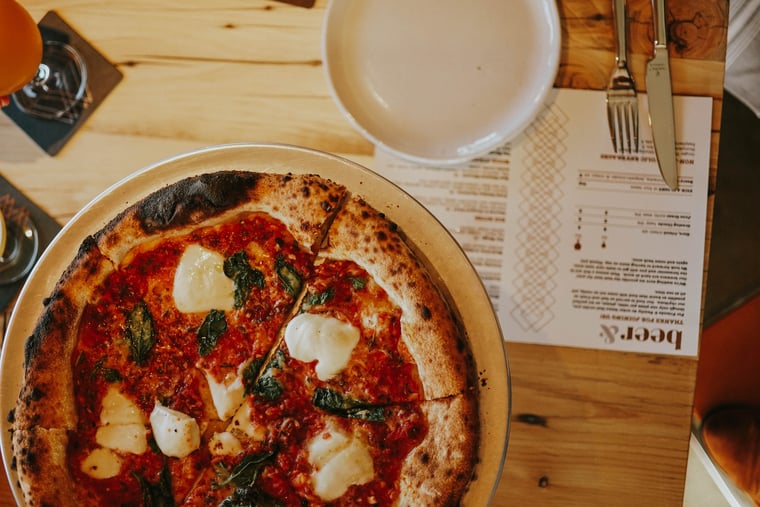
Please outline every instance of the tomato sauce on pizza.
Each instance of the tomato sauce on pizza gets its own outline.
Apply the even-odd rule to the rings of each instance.
[[[27,349],[24,383],[14,415],[13,444],[22,492],[29,505],[286,505],[457,505],[473,476],[479,429],[473,364],[461,329],[432,278],[391,221],[337,184],[314,175],[283,175],[230,171],[188,178],[158,191],[127,209],[85,242],[49,299]]]

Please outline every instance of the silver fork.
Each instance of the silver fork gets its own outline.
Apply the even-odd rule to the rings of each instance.
[[[627,11],[625,0],[613,0],[612,9],[615,27],[616,64],[611,75],[606,94],[607,114],[611,139],[615,153],[638,151],[639,145],[639,130],[638,107],[635,84],[627,65]]]

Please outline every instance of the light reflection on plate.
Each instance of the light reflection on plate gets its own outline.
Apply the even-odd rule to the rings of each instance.
[[[430,165],[449,165],[462,163],[487,152],[516,137],[537,116],[554,82],[559,62],[561,33],[555,0],[330,0],[323,25],[322,51],[327,80],[332,94],[341,111],[361,134],[380,148],[413,162]]]

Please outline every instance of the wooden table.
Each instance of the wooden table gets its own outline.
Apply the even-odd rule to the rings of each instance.
[[[45,154],[4,116],[0,114],[0,172],[63,224],[98,193],[141,167],[175,154],[213,144],[244,141],[290,143],[341,154],[372,168],[374,147],[357,134],[342,116],[328,94],[320,54],[320,31],[326,0],[318,0],[311,10],[268,0],[146,0],[122,1],[24,0],[36,20],[53,8],[123,71],[123,81],[56,158]],[[512,426],[506,465],[493,505],[682,505],[697,359],[507,343],[513,386]],[[715,186],[728,12],[728,0],[672,0],[668,3],[674,93],[714,97],[711,162],[711,197]],[[562,54],[556,87],[604,89],[614,59],[610,0],[559,0],[563,35]],[[651,50],[651,8],[648,0],[629,0],[633,46],[631,64],[638,85],[643,91],[645,62]],[[2,484],[0,506],[14,505],[8,488]]]

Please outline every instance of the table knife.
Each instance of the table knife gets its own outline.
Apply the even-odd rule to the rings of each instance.
[[[649,122],[652,132],[656,156],[661,174],[668,187],[675,191],[678,187],[678,172],[675,149],[675,132],[672,91],[666,32],[665,11],[665,0],[652,0],[654,24],[654,52],[646,67],[646,83],[649,111]]]

